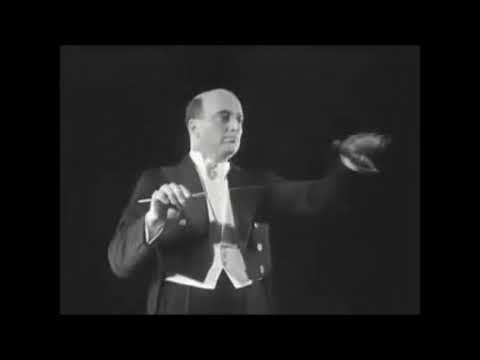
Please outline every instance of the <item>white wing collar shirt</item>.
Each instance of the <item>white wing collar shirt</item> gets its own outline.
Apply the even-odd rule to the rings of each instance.
[[[230,166],[230,162],[225,162],[214,164],[204,160],[203,156],[198,152],[194,151],[190,151],[190,156],[195,165],[204,189],[206,196],[208,209],[209,221],[221,224],[221,242],[213,244],[214,256],[212,264],[203,282],[198,281],[180,274],[176,274],[165,279],[167,281],[200,288],[205,289],[215,289],[219,277],[222,271],[225,271],[233,286],[238,289],[249,285],[253,282],[247,276],[245,263],[239,248],[234,244],[224,241],[223,232],[226,226],[234,228],[235,224],[234,219],[229,190],[229,186],[227,176]],[[150,240],[147,233],[147,241],[151,243],[160,233]]]

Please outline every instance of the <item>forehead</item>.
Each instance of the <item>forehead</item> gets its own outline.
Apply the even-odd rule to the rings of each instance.
[[[211,116],[221,111],[227,111],[231,112],[235,114],[243,114],[243,110],[239,101],[233,94],[225,91],[214,91],[207,93],[203,94],[202,98],[203,102],[203,108],[205,116]]]

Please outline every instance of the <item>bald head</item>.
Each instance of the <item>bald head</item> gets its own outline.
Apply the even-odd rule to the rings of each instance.
[[[242,133],[243,117],[243,110],[240,101],[232,92],[225,89],[215,89],[198,94],[188,105],[186,111],[186,124],[190,133],[191,148],[202,152],[221,161],[234,155],[238,150]]]
[[[185,122],[187,126],[190,119],[196,118],[197,119],[207,118],[217,111],[228,110],[239,113],[240,113],[243,118],[243,110],[240,102],[234,93],[228,90],[219,88],[221,89],[215,89],[203,92],[194,97],[187,106],[186,111]]]

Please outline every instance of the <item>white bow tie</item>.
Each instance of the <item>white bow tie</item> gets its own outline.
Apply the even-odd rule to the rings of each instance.
[[[221,178],[225,178],[228,173],[228,168],[227,163],[208,163],[204,166],[206,167],[206,172],[209,178],[212,180],[216,179],[219,175]]]

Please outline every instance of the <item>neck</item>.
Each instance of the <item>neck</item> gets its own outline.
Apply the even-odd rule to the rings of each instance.
[[[193,151],[199,152],[202,156],[205,162],[210,161],[215,163],[219,163],[224,162],[229,160],[228,157],[221,156],[217,153],[211,152],[213,151],[208,151],[200,147],[192,145],[190,150]]]

